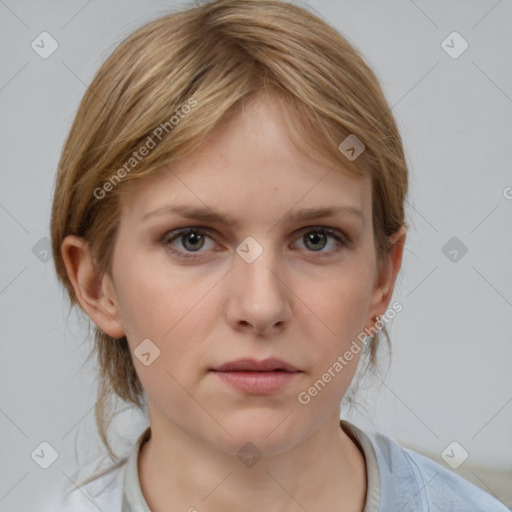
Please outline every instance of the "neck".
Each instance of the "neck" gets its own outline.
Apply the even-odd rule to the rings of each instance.
[[[367,484],[364,456],[357,445],[340,426],[338,409],[318,430],[287,450],[271,455],[266,455],[254,463],[249,457],[245,465],[235,456],[190,435],[174,425],[151,421],[151,438],[142,446],[138,460],[139,476],[142,492],[151,510],[157,512],[171,509],[204,512],[226,511],[249,512],[263,509],[269,512],[297,511],[326,509],[353,512],[362,512],[365,504]]]

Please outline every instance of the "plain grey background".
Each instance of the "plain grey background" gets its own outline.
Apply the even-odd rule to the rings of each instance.
[[[403,310],[388,327],[393,343],[392,367],[384,383],[377,382],[365,398],[368,410],[349,414],[348,418],[361,426],[376,429],[444,464],[441,454],[454,440],[469,453],[467,461],[457,470],[508,505],[512,499],[502,482],[512,482],[512,336],[509,323],[512,318],[512,177],[511,166],[512,126],[512,2],[508,0],[450,1],[393,0],[388,2],[311,0],[303,4],[336,28],[362,52],[379,77],[402,134],[411,172],[407,215],[410,223],[402,270],[393,299],[403,304]],[[122,38],[146,21],[188,3],[168,0],[86,1],[30,1],[0,0],[0,137],[2,152],[0,199],[1,258],[0,273],[1,357],[0,416],[1,446],[0,511],[36,510],[37,498],[50,487],[65,486],[78,461],[83,468],[99,457],[102,448],[94,426],[95,366],[82,366],[93,339],[75,313],[67,319],[67,305],[56,281],[52,261],[47,259],[51,198],[59,155],[80,99],[98,67]],[[128,441],[111,439],[122,452],[144,427],[143,417],[126,413],[119,418],[118,428]],[[30,455],[46,440],[59,455],[48,469],[41,468]],[[59,47],[45,60],[30,46],[47,31]]]

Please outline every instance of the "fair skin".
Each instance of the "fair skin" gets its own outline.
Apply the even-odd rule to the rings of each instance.
[[[369,177],[357,178],[313,159],[294,145],[271,101],[257,101],[219,128],[196,151],[168,169],[139,181],[122,198],[121,223],[114,251],[112,276],[95,274],[86,241],[74,236],[66,237],[61,249],[80,304],[99,328],[114,338],[126,335],[132,352],[148,337],[160,350],[160,356],[147,366],[133,356],[135,368],[147,394],[151,437],[141,451],[138,463],[141,488],[151,511],[196,509],[201,512],[265,510],[269,512],[332,511],[362,512],[367,489],[365,462],[360,450],[339,424],[341,400],[355,373],[360,352],[306,406],[296,399],[326,372],[365,328],[375,325],[375,316],[385,312],[391,300],[395,280],[401,264],[405,232],[403,228],[391,239],[395,243],[381,272],[377,273],[372,227],[371,186]],[[278,391],[266,395],[246,393],[223,382],[210,368],[243,357],[277,357],[302,370]],[[198,207],[232,216],[238,223],[232,227],[217,220],[186,219],[175,213],[140,218],[161,206],[178,204]],[[289,214],[308,208],[334,207],[350,205],[360,210],[363,216],[337,213],[329,217],[301,220],[289,218]],[[247,236],[253,237],[264,251],[250,264],[235,251]],[[250,468],[240,462],[236,453],[248,442],[252,442],[263,456]],[[159,241],[167,233],[186,227],[202,227],[203,242],[183,235],[165,244]],[[328,227],[353,241],[346,247],[332,236],[319,233],[310,227]],[[169,246],[185,254],[176,255]]]

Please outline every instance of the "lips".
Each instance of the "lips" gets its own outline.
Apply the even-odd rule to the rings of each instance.
[[[235,389],[247,395],[270,395],[285,389],[303,373],[303,372],[291,364],[276,358],[270,358],[259,361],[252,358],[244,358],[231,361],[211,369],[211,374],[230,387]]]
[[[225,372],[270,372],[274,371],[295,372],[299,372],[300,370],[294,366],[278,358],[269,358],[259,361],[252,358],[243,358],[225,363],[212,369],[212,371]]]

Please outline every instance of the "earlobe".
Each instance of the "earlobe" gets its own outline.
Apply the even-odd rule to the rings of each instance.
[[[88,243],[84,238],[69,234],[62,242],[61,251],[68,275],[75,291],[76,297],[82,307],[97,326],[108,335],[115,338],[119,338],[126,335],[125,329],[121,326],[116,298],[108,285],[109,276],[98,274],[94,264],[94,259]],[[108,290],[107,295],[104,290]]]

